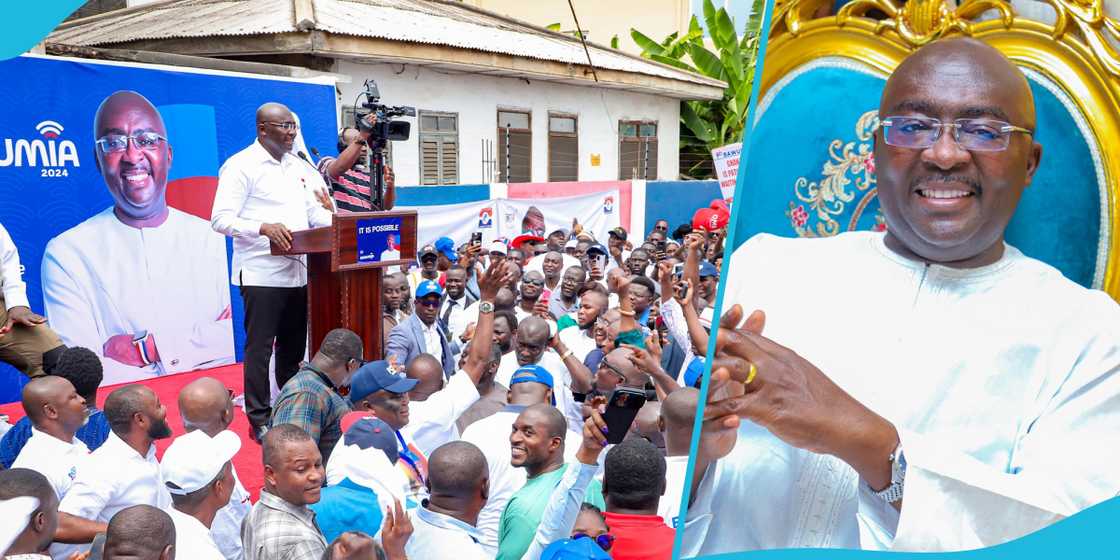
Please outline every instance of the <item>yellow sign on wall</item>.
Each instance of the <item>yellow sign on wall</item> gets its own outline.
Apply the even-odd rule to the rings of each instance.
[[[591,154],[590,157],[591,166],[596,167],[600,166],[601,162],[601,158],[600,154]]]

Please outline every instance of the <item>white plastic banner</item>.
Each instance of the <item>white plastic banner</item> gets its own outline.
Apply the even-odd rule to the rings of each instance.
[[[735,143],[712,150],[714,166],[723,198],[728,199],[733,197],[738,171],[741,149],[741,143]]]
[[[499,201],[500,231],[503,237],[511,239],[524,233],[534,232],[543,237],[550,232],[561,228],[571,231],[573,218],[597,239],[604,243],[608,236],[608,231],[620,225],[620,199],[618,190],[611,190],[585,195],[557,198],[531,199],[506,199]]]
[[[501,199],[444,205],[401,207],[396,208],[415,210],[418,214],[418,247],[431,243],[440,237],[450,237],[457,245],[467,242],[474,231],[482,231],[484,244],[499,238],[510,240],[524,233],[534,232],[543,236],[557,229],[571,230],[573,217],[599,240],[605,242],[609,230],[620,225],[621,204],[618,190],[568,197],[535,199]]]
[[[439,238],[445,236],[455,241],[456,245],[467,242],[475,231],[482,231],[484,245],[500,236],[497,231],[497,201],[491,200],[443,205],[404,207],[398,206],[393,209],[415,210],[418,214],[417,248],[433,243]]]

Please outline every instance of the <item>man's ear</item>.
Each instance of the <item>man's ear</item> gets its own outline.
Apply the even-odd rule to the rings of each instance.
[[[175,560],[175,552],[176,552],[174,544],[171,544],[164,548],[160,555],[160,560]]]
[[[1028,157],[1027,168],[1024,187],[1029,187],[1033,179],[1033,177],[1039,166],[1043,152],[1042,144],[1033,141],[1031,148],[1031,152]]]
[[[266,482],[274,487],[276,486],[276,481],[275,472],[271,465],[265,464],[264,467],[264,478]]]
[[[47,516],[45,511],[39,511],[33,515],[31,522],[31,526],[35,532],[39,533],[43,532],[47,524]]]

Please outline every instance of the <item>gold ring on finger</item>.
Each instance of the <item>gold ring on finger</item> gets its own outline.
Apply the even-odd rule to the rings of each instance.
[[[757,374],[757,367],[752,361],[749,366],[747,377],[743,384],[745,386],[750,384],[755,378]]]

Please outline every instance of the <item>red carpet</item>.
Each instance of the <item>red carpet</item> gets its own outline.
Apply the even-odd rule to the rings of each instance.
[[[216,378],[238,394],[242,394],[243,386],[242,368],[241,363],[212,369],[180,374],[144,381],[143,383],[153,389],[167,410],[167,420],[176,437],[184,432],[177,402],[180,389],[195,379],[206,376]],[[235,418],[230,429],[242,439],[242,448],[233,461],[240,481],[256,502],[260,488],[263,486],[263,472],[261,448],[248,437],[249,424],[246,416],[241,408],[235,406]],[[12,423],[24,416],[24,412],[19,402],[0,405],[0,414],[8,414]],[[98,406],[103,405],[105,399],[115,386],[106,386],[99,389],[98,396]],[[157,441],[157,452],[161,458],[163,452],[171,443],[171,439]]]

